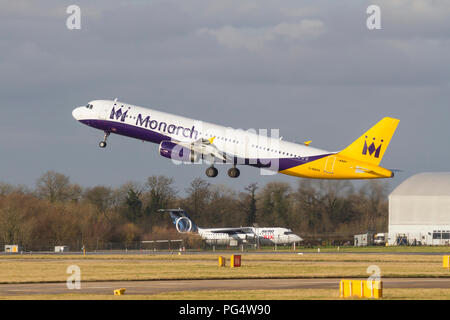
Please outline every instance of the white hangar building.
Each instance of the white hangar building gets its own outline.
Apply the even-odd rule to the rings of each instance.
[[[423,173],[412,176],[399,185],[389,196],[389,231],[388,241],[389,245],[399,245],[401,242],[410,244],[435,245],[446,245],[450,244],[450,172],[435,173]]]

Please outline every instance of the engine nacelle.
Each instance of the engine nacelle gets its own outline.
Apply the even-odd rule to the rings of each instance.
[[[164,157],[179,161],[195,163],[201,158],[200,154],[191,149],[170,141],[161,141],[159,148],[160,155]]]

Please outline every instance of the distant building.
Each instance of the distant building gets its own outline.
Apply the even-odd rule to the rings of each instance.
[[[412,176],[399,185],[389,196],[389,228],[388,245],[400,245],[404,244],[415,245],[450,245],[450,172],[435,173],[423,173]]]
[[[19,252],[21,248],[17,245],[5,245],[5,252],[8,253],[19,253]]]
[[[373,245],[373,238],[374,234],[372,233],[364,233],[366,234],[362,234],[354,235],[354,246],[357,247],[364,246],[368,246]]]

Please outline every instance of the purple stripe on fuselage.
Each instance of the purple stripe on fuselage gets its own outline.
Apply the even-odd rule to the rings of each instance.
[[[80,120],[81,123],[95,128],[101,130],[137,139],[159,144],[163,141],[172,141],[171,137],[162,134],[154,131],[125,123],[106,120],[97,120]],[[277,171],[281,171],[308,163],[330,155],[330,154],[296,158],[275,158],[245,159],[231,156],[233,159],[232,163],[249,165],[255,167],[260,168],[277,169]],[[272,161],[276,163],[270,163]]]
[[[171,141],[172,139],[168,136],[159,133],[154,131],[142,128],[124,123],[105,120],[81,120],[82,123],[95,128],[101,130],[142,140],[154,143],[160,143],[163,141]]]
[[[254,167],[263,168],[273,168],[278,167],[277,171],[282,171],[291,168],[299,166],[323,158],[332,154],[322,154],[324,155],[311,156],[307,157],[291,158],[259,159],[257,164],[253,164],[255,160],[247,164]],[[266,164],[270,161],[274,161],[275,164],[272,163],[268,165]],[[278,166],[276,166],[276,161],[278,161]]]

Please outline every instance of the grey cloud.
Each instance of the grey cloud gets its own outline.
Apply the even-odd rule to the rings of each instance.
[[[202,28],[196,32],[200,35],[209,35],[214,37],[221,46],[232,49],[238,49],[243,48],[256,52],[262,50],[268,43],[276,41],[277,39],[296,40],[302,40],[317,37],[325,31],[325,28],[323,22],[319,20],[312,20],[304,19],[297,23],[289,23],[283,22],[274,26],[259,28],[236,28],[232,26],[225,26],[219,29],[214,29]]]
[[[72,1],[21,1],[3,1],[0,7],[0,103],[2,111],[0,149],[7,172],[3,172],[0,180],[31,185],[42,172],[51,168],[73,176],[75,181],[84,185],[117,184],[130,180],[142,180],[153,173],[175,175],[183,191],[183,182],[204,173],[205,166],[175,166],[158,155],[156,146],[120,137],[112,137],[109,149],[102,153],[96,148],[102,133],[76,123],[71,116],[71,109],[92,99],[117,97],[124,101],[238,128],[280,128],[285,139],[298,141],[313,140],[313,145],[330,150],[343,148],[383,116],[390,115],[401,119],[399,129],[383,162],[388,167],[402,167],[406,172],[400,179],[420,171],[446,170],[444,158],[449,158],[447,121],[450,115],[448,104],[450,97],[450,14],[448,1],[341,1],[337,2],[299,1],[205,1],[78,1],[82,11],[82,30],[67,31],[65,9]],[[225,177],[224,166],[217,181],[239,189],[247,182],[281,180],[295,184],[296,178],[282,176],[262,177],[253,168],[243,169],[239,182]],[[369,31],[366,27],[366,8],[370,3],[381,6],[382,30]],[[417,145],[426,146],[427,153],[412,153]],[[28,154],[33,149],[33,160]]]

